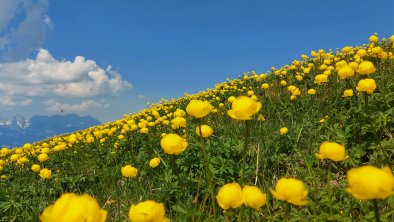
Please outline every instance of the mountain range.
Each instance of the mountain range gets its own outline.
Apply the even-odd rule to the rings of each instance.
[[[99,121],[91,116],[79,116],[75,114],[67,114],[65,115],[41,116],[32,116],[29,120],[22,116],[15,116],[9,119],[0,117],[0,147],[16,147],[21,146],[26,143],[31,143],[39,141],[49,137],[84,129],[101,124]]]

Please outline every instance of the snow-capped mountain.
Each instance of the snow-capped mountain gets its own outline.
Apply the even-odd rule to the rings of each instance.
[[[28,119],[26,119],[22,116],[14,116],[13,118],[9,119],[1,118],[0,116],[0,127],[8,127],[16,129],[24,129],[29,127],[30,125],[30,120]]]
[[[101,124],[98,120],[90,116],[79,116],[75,114],[68,114],[64,115],[44,116],[34,116],[28,120],[22,116],[15,116],[9,119],[0,117],[0,147],[14,147],[21,146],[26,143],[31,143],[42,140],[46,138],[83,129]]]

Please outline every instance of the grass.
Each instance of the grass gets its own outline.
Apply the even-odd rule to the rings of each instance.
[[[297,60],[288,65],[261,75],[254,72],[246,73],[237,79],[226,81],[207,91],[170,101],[163,100],[135,114],[128,114],[120,120],[10,150],[4,149],[0,154],[0,221],[37,221],[44,208],[54,203],[62,194],[70,192],[81,194],[87,193],[96,198],[102,208],[108,211],[107,221],[128,221],[129,206],[150,199],[164,204],[167,217],[174,221],[328,221],[369,221],[375,219],[374,202],[354,199],[347,191],[347,170],[364,165],[387,166],[392,169],[394,161],[394,115],[394,72],[393,43],[388,40],[343,50],[337,53],[317,51],[310,58]],[[215,195],[224,184],[235,182],[241,183],[243,161],[246,157],[245,180],[242,184],[256,185],[267,194],[267,201],[260,211],[247,207],[242,207],[243,217],[239,218],[241,208],[223,211],[211,197],[206,172],[207,166],[212,172]],[[210,102],[214,108],[201,122],[212,127],[215,133],[204,141],[209,165],[204,164],[200,138],[194,132],[200,121],[185,114],[186,126],[174,129],[171,122],[175,114],[180,115],[192,98]],[[285,177],[292,177],[303,181],[308,192],[307,205],[300,207],[275,199],[270,193],[279,179]],[[235,120],[226,115],[231,108],[228,98],[242,95],[255,96],[262,105],[262,109],[248,121],[249,132],[245,134],[245,121]],[[324,140],[344,144],[349,159],[339,162],[317,159],[315,155]],[[340,60],[358,63],[371,60],[376,70],[372,73],[362,75],[355,68],[355,75],[341,80],[336,69]],[[163,133],[176,133],[184,137],[188,143],[187,149],[178,155],[168,155],[162,149],[160,143]],[[394,197],[378,200],[378,212],[381,221],[394,221]],[[357,83],[364,78],[374,79],[378,85],[371,95],[357,90]],[[43,179],[30,169],[33,164],[50,169],[53,176],[49,179]],[[128,164],[138,168],[138,175],[133,178],[122,177],[120,169]],[[328,82],[315,84],[315,76],[323,73],[328,74]],[[149,160],[160,156],[161,162],[157,168],[149,168]],[[49,160],[39,163],[37,155],[48,152]],[[300,96],[287,90],[290,84],[299,89]],[[354,95],[350,97],[343,97],[344,89],[353,89]],[[283,136],[279,132],[280,127],[287,127],[290,131]],[[366,56],[356,56],[360,49],[366,49]],[[327,174],[329,174],[330,191],[327,191]],[[316,89],[316,95],[308,94],[309,89]],[[264,82],[270,85],[266,90],[261,87]],[[243,152],[246,139],[248,142],[245,156]],[[29,162],[20,161],[25,156]],[[286,81],[287,85],[282,85],[280,81]]]

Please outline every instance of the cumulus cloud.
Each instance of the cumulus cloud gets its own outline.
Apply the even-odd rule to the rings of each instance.
[[[0,0],[0,60],[5,61],[17,61],[27,57],[32,51],[38,50],[45,41],[48,33],[53,29],[53,24],[47,14],[48,8],[48,0]],[[20,22],[16,24],[13,23],[20,20]]]
[[[28,59],[18,62],[12,62],[0,64],[0,94],[12,96],[16,95],[34,97],[39,96],[43,97],[48,96],[52,96],[76,98],[89,98],[102,95],[116,95],[123,89],[129,89],[133,86],[128,82],[123,80],[119,73],[113,71],[110,66],[105,70],[97,65],[95,61],[91,60],[87,60],[81,56],[76,56],[74,61],[57,61],[46,49],[40,49],[35,59]]]
[[[100,102],[98,102],[91,100],[87,100],[77,104],[75,104],[61,103],[55,100],[51,99],[46,101],[45,100],[44,104],[48,105],[47,110],[49,112],[64,112],[62,111],[69,112],[82,112],[87,110],[92,107],[97,108],[108,108],[109,104],[104,101]]]

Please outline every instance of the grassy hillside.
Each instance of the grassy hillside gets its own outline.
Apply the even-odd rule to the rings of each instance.
[[[166,217],[172,221],[368,221],[374,220],[394,221],[394,182],[392,171],[394,160],[394,55],[394,38],[378,40],[376,35],[370,37],[368,44],[357,47],[348,46],[335,52],[322,50],[314,51],[279,69],[273,67],[269,73],[260,74],[253,71],[245,73],[237,79],[218,84],[212,89],[171,101],[163,100],[135,114],[127,114],[120,120],[10,150],[3,148],[0,153],[0,221],[38,221],[45,208],[53,204],[64,193],[88,194],[98,201],[99,206],[107,212],[106,221],[129,221],[129,211],[131,206],[147,200],[163,203]],[[75,202],[70,199],[62,203],[61,214],[66,217],[67,209],[77,213]],[[148,210],[142,216],[151,216],[161,222],[162,205],[153,205],[156,211]],[[378,167],[364,171],[348,171],[365,165]],[[150,165],[150,160],[159,157],[161,162],[153,169]],[[82,213],[98,215],[104,212],[90,209]],[[213,130],[212,136],[204,127],[200,129],[199,125],[209,125]],[[137,175],[134,168],[120,170],[128,164],[138,169]],[[139,208],[135,207],[130,214],[134,219]],[[246,184],[257,186],[248,193]],[[201,129],[207,137],[196,135]],[[195,100],[201,100],[201,104],[195,104]],[[286,180],[282,178],[293,178],[298,180]]]

